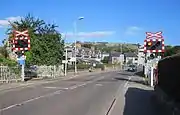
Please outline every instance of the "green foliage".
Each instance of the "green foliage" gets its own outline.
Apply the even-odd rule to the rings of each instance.
[[[91,65],[85,64],[77,64],[77,69],[88,69],[92,66]],[[74,70],[74,65],[68,65],[68,68],[66,69],[70,70]]]
[[[99,68],[103,69],[104,67],[104,65],[102,64],[96,64],[95,68]]]
[[[86,70],[90,68],[91,66],[92,68],[92,65],[84,64],[77,64],[77,69],[82,70]],[[102,64],[96,64],[95,68],[102,68],[103,70],[104,66],[103,64]],[[68,68],[66,69],[70,70],[74,70],[74,65],[68,65]]]
[[[82,44],[82,47],[89,48],[89,49],[94,45],[92,44]]]
[[[7,49],[6,51],[6,46],[2,46],[4,47],[0,47],[0,55],[1,55],[6,58],[10,57],[9,56]]]
[[[7,66],[11,66],[10,67],[18,65],[17,64],[17,62],[8,58],[6,58],[2,56],[0,56],[0,64]]]
[[[117,45],[108,46],[104,44],[99,44],[101,45],[96,45],[96,49],[98,49],[102,51],[103,52],[111,53],[110,52],[112,51],[121,52],[121,47],[122,49],[122,51],[123,53],[128,52],[132,52],[136,51],[136,48],[132,47],[129,45],[121,45],[123,46],[119,45],[121,44]]]
[[[165,57],[167,56],[171,56],[175,54],[180,53],[180,46],[173,46],[175,47],[170,46],[166,46],[165,49],[165,55],[164,53]]]
[[[109,56],[105,56],[103,60],[102,59],[102,63],[108,63],[109,59]]]
[[[54,24],[46,24],[45,21],[34,17],[29,14],[24,18],[23,17],[20,21],[16,21],[12,23],[11,22],[11,26],[8,30],[8,34],[11,35],[13,30],[15,29],[21,31],[28,30],[31,40],[31,50],[25,53],[26,57],[26,63],[30,65],[53,65],[60,64],[62,60],[64,49],[64,42],[61,37],[61,34],[56,30],[57,26]]]
[[[92,66],[91,65],[83,64],[77,64],[77,69],[88,69]]]

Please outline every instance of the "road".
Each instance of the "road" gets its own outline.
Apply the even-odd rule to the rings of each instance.
[[[128,81],[124,80],[117,79],[117,78],[128,79],[132,74],[121,74],[118,72],[107,72],[105,73],[100,73],[93,75],[88,75],[75,78],[67,80],[53,82],[39,85],[12,90],[8,92],[0,92],[0,115],[109,115],[109,111],[113,108],[112,107],[114,100],[119,93],[123,93],[123,90]],[[123,112],[123,107],[121,111]],[[122,104],[123,106],[123,101]],[[117,114],[120,115],[122,114]]]

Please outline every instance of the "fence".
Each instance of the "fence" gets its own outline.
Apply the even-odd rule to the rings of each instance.
[[[49,66],[43,65],[45,66],[37,66],[34,68],[30,67],[26,67],[25,70],[25,78],[53,78],[60,77],[64,75],[63,66],[64,65],[54,66]],[[0,66],[0,82],[7,82],[16,81],[16,82],[20,80],[21,80],[21,68],[17,66],[17,67]]]
[[[37,73],[37,77],[46,78],[53,78],[60,77],[64,75],[64,71],[63,67],[64,69],[63,65],[58,65],[60,66],[37,66],[36,73]]]
[[[12,67],[4,66],[0,66],[0,82],[3,82],[16,81],[20,80],[20,68],[18,67]]]

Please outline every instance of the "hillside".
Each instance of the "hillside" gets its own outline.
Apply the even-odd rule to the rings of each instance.
[[[108,53],[112,51],[122,52],[121,51],[121,47],[122,49],[123,54],[125,52],[132,52],[137,51],[138,45],[134,44],[130,44],[126,43],[122,44],[123,43],[108,43],[104,44],[97,44],[94,46],[98,49],[102,50],[103,52],[107,52]]]
[[[122,52],[132,52],[137,51],[138,46],[137,44],[123,43],[115,43],[101,42],[81,42],[77,41],[78,44],[81,44],[82,47],[86,47],[86,45],[89,49],[90,46],[94,46],[96,48],[94,49],[100,50],[104,52],[108,53],[112,51],[114,51],[121,52],[121,48],[122,48]],[[68,45],[73,44],[71,43],[65,43]]]

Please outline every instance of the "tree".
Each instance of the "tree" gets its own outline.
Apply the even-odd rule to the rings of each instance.
[[[6,48],[6,46],[2,46],[4,47],[0,47],[0,56],[1,54],[4,58],[8,58],[9,56],[8,52]]]
[[[180,53],[180,46],[173,46],[175,47],[171,46],[165,46],[165,52],[164,56],[166,57],[167,56],[171,56],[175,54]]]
[[[9,35],[9,39],[12,39],[13,33],[12,35],[13,30],[24,31],[24,30],[28,30],[30,36],[31,42],[31,50],[26,52],[25,54],[27,58],[26,61],[28,65],[34,64],[37,65],[53,65],[60,64],[62,60],[64,49],[64,42],[61,37],[61,34],[56,30],[57,26],[54,24],[46,24],[45,21],[34,17],[29,14],[24,18],[23,18],[19,21],[12,22],[10,23],[11,27],[8,29],[7,34]]]
[[[94,45],[92,44],[85,43],[81,45],[83,46],[81,47],[89,48],[89,49]]]

